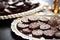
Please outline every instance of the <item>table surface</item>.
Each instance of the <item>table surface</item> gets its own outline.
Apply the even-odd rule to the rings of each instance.
[[[25,39],[24,39],[20,37],[19,37],[12,32],[10,26],[11,28],[11,24],[14,19],[9,19],[7,20],[0,20],[0,40],[27,40]],[[54,3],[51,1],[53,0],[43,0],[49,3],[50,4]]]

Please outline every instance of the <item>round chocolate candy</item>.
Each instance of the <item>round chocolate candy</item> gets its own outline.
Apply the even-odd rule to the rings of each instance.
[[[3,12],[6,7],[7,6],[5,0],[4,2],[0,2],[0,12]]]
[[[17,2],[19,3],[15,4],[15,6],[20,7],[18,6],[24,5],[24,2]]]
[[[57,20],[52,19],[51,18],[48,22],[49,25],[53,26],[53,27],[58,25],[57,22]]]
[[[39,28],[39,24],[36,22],[34,22],[30,24],[29,27],[31,29],[35,29]]]
[[[59,25],[57,26],[56,27],[60,32],[60,25]]]
[[[39,19],[42,23],[43,22],[47,23],[49,19],[44,17],[39,17]]]
[[[60,19],[59,20],[58,18],[57,23],[60,24]]]
[[[38,24],[40,25],[47,24],[39,21],[38,21]]]
[[[47,38],[53,38],[54,36],[55,31],[53,30],[48,30],[44,31],[44,37]]]
[[[51,30],[58,31],[57,28],[58,27],[51,27]]]
[[[39,37],[37,38],[42,37],[43,33],[43,31],[41,30],[33,30],[32,33],[33,38],[34,37]]]
[[[30,23],[29,22],[27,17],[24,18],[23,17],[21,21],[26,24],[26,23]]]
[[[29,21],[37,21],[39,19],[35,16],[31,16],[27,19],[29,19]]]
[[[41,26],[40,24],[40,29],[43,30],[47,30],[51,28],[51,26],[47,24],[42,24]]]
[[[59,31],[55,33],[55,37],[58,38],[60,38],[60,32]]]
[[[29,34],[33,31],[28,28],[24,28],[26,29],[22,29],[22,33],[27,34]]]
[[[16,25],[20,28],[26,28],[30,26],[27,24],[18,23],[18,25]]]

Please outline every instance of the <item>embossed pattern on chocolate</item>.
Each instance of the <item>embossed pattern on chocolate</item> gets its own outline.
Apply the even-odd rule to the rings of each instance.
[[[32,33],[33,36],[36,37],[42,37],[43,33],[43,31],[41,30],[33,30]]]

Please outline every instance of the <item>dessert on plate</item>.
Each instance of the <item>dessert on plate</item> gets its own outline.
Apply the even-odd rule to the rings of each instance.
[[[26,16],[26,17],[22,17],[22,18],[20,18],[20,19],[16,20],[17,22],[16,24],[14,23],[14,25],[17,25],[15,26],[16,28],[15,29],[17,29],[19,33],[21,33],[22,35],[19,34],[20,36],[22,36],[23,38],[27,38],[28,35],[28,39],[29,37],[36,38],[38,39],[42,37],[46,38],[46,39],[52,39],[52,38],[60,38],[60,32],[59,31],[60,31],[60,24],[58,23],[59,18],[57,20],[55,20],[55,17],[53,21],[53,18],[50,18],[50,19],[46,17],[44,17],[42,16],[42,17],[39,15],[38,16],[35,15],[35,16]],[[36,19],[34,17],[36,17]],[[57,24],[56,26],[55,24]],[[26,37],[24,37],[25,35]],[[32,18],[33,17],[33,18]],[[33,18],[34,18],[34,19]],[[52,23],[53,22],[53,23]],[[56,23],[55,23],[56,22]],[[17,33],[18,34],[18,33]],[[23,35],[23,36],[22,36]]]
[[[35,8],[39,6],[39,2],[34,2],[30,0],[10,0],[6,1],[8,0],[5,1],[1,0],[0,3],[1,1],[0,6],[0,15],[6,15],[19,13],[23,12],[34,9]]]

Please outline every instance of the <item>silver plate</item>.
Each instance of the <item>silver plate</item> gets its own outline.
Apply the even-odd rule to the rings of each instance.
[[[13,32],[17,35],[22,37],[22,38],[24,38],[24,39],[29,39],[29,40],[45,40],[45,38],[42,37],[41,38],[34,38],[34,37],[32,37],[32,35],[28,35],[28,36],[22,33],[17,29],[17,23],[22,21],[20,21],[22,18],[19,18],[15,20],[11,23],[11,28]],[[45,17],[49,19],[52,17],[60,18],[58,15],[42,15],[40,13],[37,13],[35,15],[31,15],[31,16],[39,16],[39,17]],[[26,16],[26,17],[30,17],[30,16]],[[43,13],[43,12],[42,12]],[[24,17],[23,17],[24,18]]]

